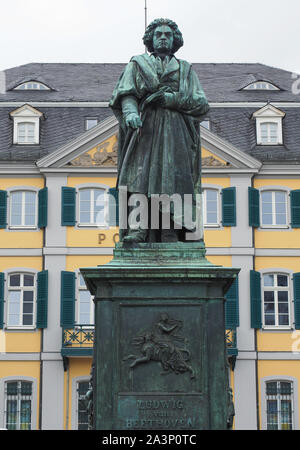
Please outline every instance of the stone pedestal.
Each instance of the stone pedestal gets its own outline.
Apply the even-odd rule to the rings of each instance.
[[[205,250],[202,243],[180,243],[169,244],[137,244],[133,247],[117,244],[112,261],[104,266],[80,269],[95,300],[95,324],[96,330],[94,390],[94,425],[97,430],[189,430],[226,429],[229,403],[228,378],[224,316],[224,296],[240,270],[211,265],[205,258]]]

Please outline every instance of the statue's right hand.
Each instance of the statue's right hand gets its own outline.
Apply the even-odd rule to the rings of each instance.
[[[127,127],[132,127],[130,128],[136,129],[142,127],[142,122],[139,115],[135,113],[129,113],[125,118],[125,122]]]

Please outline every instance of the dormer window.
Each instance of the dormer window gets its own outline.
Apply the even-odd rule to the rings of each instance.
[[[284,112],[276,108],[270,104],[269,104],[255,112],[252,117],[256,120],[256,127],[257,145],[282,145],[283,141],[282,124],[282,120],[286,114]]]
[[[40,120],[43,115],[44,114],[27,104],[11,112],[10,115],[13,120],[13,143],[21,145],[35,145],[39,144],[39,138]]]
[[[269,82],[263,81],[256,81],[243,88],[245,90],[280,90],[279,88]]]
[[[15,87],[14,90],[50,90],[50,88],[44,84],[40,82],[34,81],[27,81],[29,82],[25,82]]]

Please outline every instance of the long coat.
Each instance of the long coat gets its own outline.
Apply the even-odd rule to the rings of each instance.
[[[165,67],[156,63],[155,55],[151,55],[145,54],[133,57],[126,67],[118,82],[111,98],[110,105],[119,122],[118,167],[118,186],[127,186],[128,192],[145,194],[149,197],[153,194],[194,194],[200,192],[201,184],[201,151],[199,129],[199,121],[209,108],[206,98],[196,74],[188,62],[171,57]],[[133,96],[137,99],[143,126],[138,132],[126,127],[122,114],[121,101],[123,96]],[[171,92],[176,93],[175,102],[170,109],[146,103],[152,94],[166,88]]]

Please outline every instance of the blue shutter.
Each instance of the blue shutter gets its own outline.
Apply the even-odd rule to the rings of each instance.
[[[294,273],[293,277],[294,297],[294,311],[295,325],[295,329],[300,329],[300,273]]]
[[[74,328],[75,316],[75,272],[62,271],[61,274],[61,319],[60,323],[62,327]]]
[[[45,270],[38,273],[37,278],[37,322],[36,324],[37,328],[47,328],[48,306],[48,272],[49,271]]]
[[[259,197],[259,190],[256,189],[251,187],[248,187],[248,197],[249,217],[249,226],[258,227],[259,227],[260,223],[260,218]]]
[[[4,273],[1,272],[0,275],[0,329],[3,329],[4,323]]]
[[[110,188],[108,192],[109,196],[109,225],[112,226],[119,226],[119,204],[118,189],[116,188]]]
[[[62,187],[61,217],[61,225],[64,226],[75,226],[76,220],[76,189],[71,187]]]
[[[300,228],[300,190],[294,190],[290,192],[291,214],[291,224],[292,228]]]
[[[251,309],[251,328],[260,329],[262,325],[261,312],[262,307],[261,302],[261,280],[260,273],[251,269],[250,274],[250,287]]]
[[[228,187],[230,188],[226,188],[222,189],[222,220],[223,226],[236,226],[236,188],[234,187]]]
[[[0,190],[0,229],[2,229],[6,228],[7,224],[7,192],[3,190]]]
[[[236,278],[231,286],[227,292],[225,296],[226,300],[225,305],[225,325],[226,329],[235,328],[239,326],[239,297],[238,282],[238,278]]]
[[[46,187],[44,188],[39,190],[38,197],[38,228],[42,228],[47,226],[48,204],[48,188]]]

